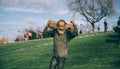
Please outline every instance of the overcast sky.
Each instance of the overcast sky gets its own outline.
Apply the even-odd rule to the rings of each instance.
[[[68,22],[72,19],[75,19],[75,21],[79,26],[79,24],[83,24],[86,23],[85,18],[84,20],[82,16],[76,17],[73,18],[72,15],[68,9],[65,3],[67,1],[65,0],[0,0],[0,39],[4,36],[10,39],[10,40],[14,38],[14,36],[18,35],[19,34],[21,33],[17,31],[20,30],[22,33],[21,29],[22,31],[23,29],[33,27],[35,29],[40,29],[42,30],[46,24],[49,19],[56,20],[63,19],[67,22]],[[119,8],[120,4],[119,5],[120,1],[120,0],[114,0],[116,1],[115,6],[116,11],[117,15],[116,13],[113,17],[106,18],[108,21],[110,25],[112,25],[116,24],[117,20],[120,15],[120,6]],[[103,22],[103,20],[100,21]]]

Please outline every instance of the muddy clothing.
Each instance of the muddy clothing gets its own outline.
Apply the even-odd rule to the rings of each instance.
[[[51,31],[50,30],[49,33],[53,38],[54,36],[53,40],[53,44],[54,42],[53,47],[53,56],[56,56],[62,58],[67,58],[68,56],[68,47],[69,41],[73,38],[78,35],[78,31],[76,26],[74,24],[74,31],[72,32],[68,29],[66,30],[64,34],[60,35],[57,31],[58,30],[54,29]],[[43,35],[47,33],[49,32],[46,31],[44,31]]]
[[[58,29],[54,29],[51,31],[47,32],[47,27],[44,29],[43,36],[46,34],[48,34],[52,36],[53,38],[53,57],[51,59],[49,69],[57,69],[55,68],[59,69],[63,69],[66,58],[67,60],[68,54],[68,48],[69,44],[68,46],[70,40],[76,36],[78,35],[78,30],[76,25],[73,25],[74,29],[73,33],[72,31],[71,33],[70,29],[65,30],[64,34],[59,34],[57,30]]]

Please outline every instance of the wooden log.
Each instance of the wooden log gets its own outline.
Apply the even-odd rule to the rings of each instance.
[[[48,20],[47,24],[49,28],[53,29],[57,29],[57,22],[58,21]],[[74,29],[74,28],[72,24],[68,23],[67,23],[65,27],[65,29],[70,29],[72,32]]]

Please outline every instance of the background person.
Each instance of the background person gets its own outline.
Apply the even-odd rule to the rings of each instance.
[[[105,18],[104,21],[104,32],[107,32],[108,26],[108,24]]]

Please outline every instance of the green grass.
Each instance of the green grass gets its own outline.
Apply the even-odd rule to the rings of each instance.
[[[120,46],[118,41],[118,37],[116,33],[112,32],[108,32],[106,33],[98,33],[86,34],[89,36],[84,35],[80,35],[76,38],[72,40],[71,40],[69,48],[69,56],[65,64],[65,65],[64,69],[119,69],[120,67]],[[48,69],[49,67],[49,63],[52,56],[52,39],[38,39],[40,40],[35,40],[26,42],[22,42],[10,43],[6,45],[0,45],[0,69]]]

